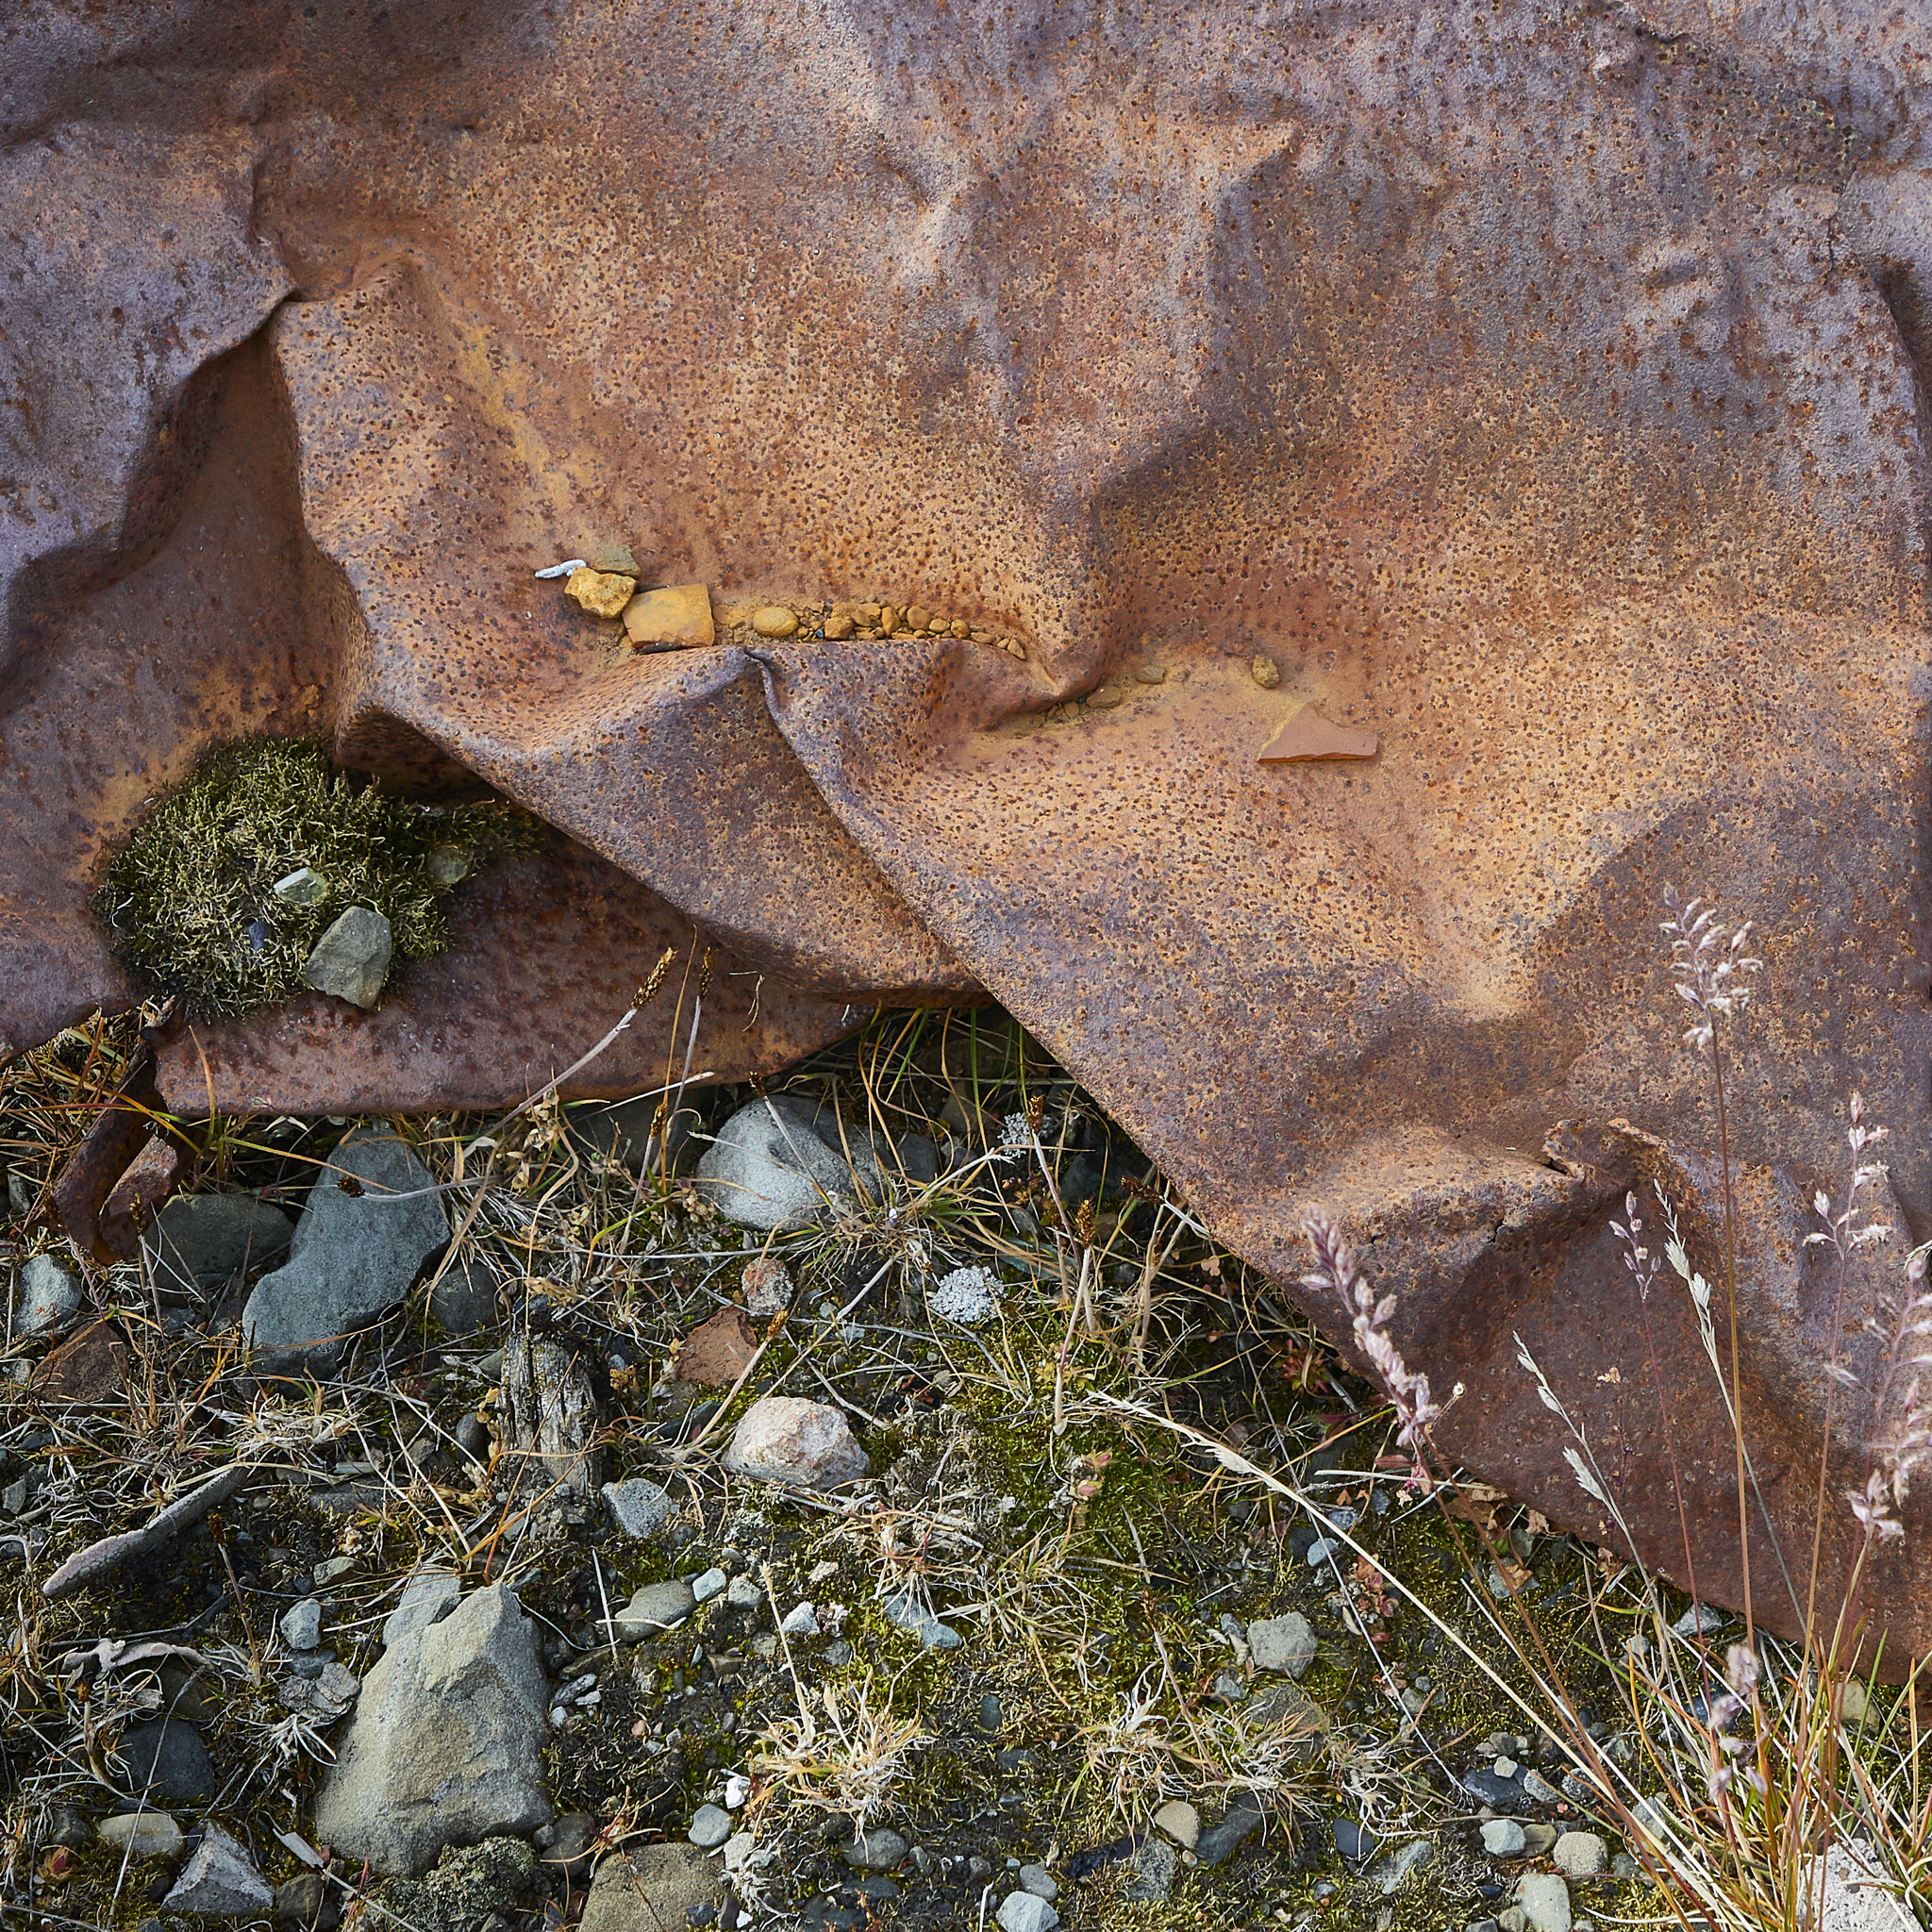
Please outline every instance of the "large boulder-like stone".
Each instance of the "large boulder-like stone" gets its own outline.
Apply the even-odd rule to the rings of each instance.
[[[404,1141],[375,1127],[345,1135],[313,1185],[294,1232],[288,1262],[257,1284],[242,1311],[242,1328],[253,1348],[272,1361],[333,1360],[345,1340],[401,1301],[426,1257],[449,1237],[441,1199],[428,1191],[435,1179]]]
[[[415,1876],[429,1868],[445,1845],[470,1843],[498,1832],[527,1836],[553,1816],[537,1755],[548,1738],[547,1691],[535,1627],[505,1585],[474,1591],[444,1621],[401,1635],[371,1671],[315,1810],[315,1835],[383,1874]]]

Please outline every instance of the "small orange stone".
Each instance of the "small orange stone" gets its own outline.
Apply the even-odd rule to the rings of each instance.
[[[640,649],[708,647],[714,642],[715,629],[708,590],[703,583],[641,591],[623,610],[628,641]]]

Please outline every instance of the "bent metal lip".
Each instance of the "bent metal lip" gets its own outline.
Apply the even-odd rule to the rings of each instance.
[[[1368,11],[836,8],[816,25],[614,8],[625,58],[581,86],[588,25],[473,6],[461,52],[329,6],[296,22],[180,9],[161,80],[107,89],[146,30],[104,16],[21,83],[15,118],[79,130],[0,162],[23,244],[8,292],[0,733],[10,835],[0,851],[0,1032],[15,1049],[132,997],[86,912],[99,856],[207,744],[255,732],[331,735],[339,762],[400,787],[491,787],[556,827],[557,844],[458,888],[458,938],[365,1016],[320,998],[158,1043],[157,1089],[176,1109],[474,1107],[524,1095],[601,1035],[664,945],[717,954],[694,1053],[721,1079],[777,1068],[886,1003],[1003,1002],[1107,1104],[1241,1254],[1291,1286],[1307,1212],[1331,1213],[1402,1292],[1405,1355],[1470,1391],[1444,1422],[1454,1450],[1564,1524],[1599,1534],[1515,1354],[1518,1334],[1616,1465],[1646,1556],[1670,1571],[1679,1536],[1651,1380],[1606,1220],[1647,1161],[1707,1239],[1716,1127],[1697,1061],[1677,1043],[1655,939],[1662,886],[1711,893],[1763,934],[1771,991],[1737,1061],[1732,1121],[1760,1233],[1743,1327],[1764,1492],[1754,1574],[1796,1546],[1824,1419],[1822,1280],[1800,1238],[1854,1084],[1895,1131],[1898,1218],[1927,1217],[1924,738],[1924,180],[1883,132],[1921,119],[1925,25],[1852,4],[1803,45],[1767,12],[1719,26],[1663,3],[1588,21],[1394,4]],[[1657,1305],[1660,1358],[1698,1445],[1683,1474],[1714,1595],[1739,1586],[1727,1438],[1690,1307]],[[646,588],[709,586],[713,642],[646,649],[535,572],[627,544]],[[586,1078],[597,1091],[652,1085],[684,1058],[692,1004],[662,999]],[[1869,1599],[1903,1651],[1924,1647],[1932,1597],[1910,1548],[1883,1555]],[[1257,757],[1291,720],[1316,742],[1373,756]],[[852,618],[868,605],[960,618],[968,633]],[[1857,1480],[1859,1421],[1839,1410],[1833,1484]],[[1765,75],[1814,111],[1773,112]],[[763,608],[818,613],[776,636]]]

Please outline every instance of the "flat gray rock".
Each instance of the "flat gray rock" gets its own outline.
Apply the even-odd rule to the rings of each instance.
[[[636,1477],[603,1485],[601,1492],[613,1521],[624,1535],[638,1539],[649,1539],[662,1529],[675,1512],[676,1506],[670,1494],[658,1485],[643,1477]]]
[[[254,1347],[272,1362],[332,1361],[340,1356],[345,1337],[365,1326],[403,1299],[427,1257],[449,1238],[441,1197],[418,1191],[434,1186],[433,1177],[408,1146],[386,1129],[359,1129],[345,1137],[314,1184],[296,1227],[288,1262],[257,1284],[242,1311],[243,1331]],[[338,1184],[345,1172],[359,1187],[353,1194]]]
[[[604,1858],[597,1866],[583,1914],[580,1932],[665,1932],[691,1924],[691,1912],[720,1907],[724,1900],[720,1861],[689,1843],[659,1843]]]
[[[885,1191],[874,1138],[866,1131],[842,1121],[830,1107],[782,1094],[757,1100],[731,1116],[698,1162],[698,1191],[737,1224],[766,1230],[818,1223],[826,1216],[828,1196],[851,1197],[861,1191],[875,1198]]]
[[[720,1807],[705,1803],[697,1808],[689,1830],[690,1842],[701,1849],[708,1850],[722,1845],[731,1834],[732,1823],[729,1813]]]
[[[619,1641],[641,1641],[677,1626],[692,1614],[697,1602],[690,1584],[680,1578],[642,1586],[634,1592],[628,1604],[613,1612],[612,1620]]]
[[[394,946],[390,922],[380,912],[366,907],[353,907],[341,914],[321,937],[303,969],[305,983],[312,989],[341,998],[367,1010],[376,1006]]]
[[[427,1869],[445,1846],[501,1834],[526,1837],[554,1815],[541,1774],[540,1753],[549,1738],[548,1693],[534,1625],[508,1590],[500,1583],[473,1592],[442,1622],[403,1636],[371,1671],[315,1809],[314,1833],[338,1850],[389,1876],[416,1876]]]
[[[724,1459],[726,1470],[741,1476],[805,1489],[826,1490],[860,1479],[869,1473],[869,1461],[840,1409],[800,1397],[766,1396],[754,1403],[740,1421]]]
[[[151,1271],[162,1293],[192,1294],[222,1290],[239,1274],[280,1261],[289,1250],[294,1228],[289,1217],[276,1208],[244,1193],[175,1197],[162,1208],[156,1224],[142,1237]]]
[[[461,1339],[493,1324],[500,1309],[500,1284],[496,1274],[488,1261],[468,1256],[453,1263],[430,1290],[429,1307],[432,1318],[446,1336]]]
[[[1518,1882],[1515,1898],[1532,1932],[1571,1932],[1573,1921],[1572,1907],[1566,1881],[1559,1874],[1529,1874]]]
[[[323,1609],[319,1600],[311,1596],[298,1601],[279,1618],[279,1628],[284,1639],[294,1650],[310,1650],[320,1643],[323,1622]]]
[[[129,1726],[121,1739],[118,1754],[125,1766],[128,1794],[143,1798],[148,1805],[168,1807],[193,1807],[213,1798],[217,1780],[210,1754],[195,1727],[180,1718],[164,1718]]]
[[[79,1311],[85,1297],[79,1275],[50,1254],[41,1254],[30,1257],[20,1269],[15,1332],[24,1339],[55,1328]]]
[[[275,1891],[258,1871],[246,1848],[220,1825],[206,1824],[202,1840],[161,1903],[173,1911],[204,1916],[243,1918],[273,1911]]]
[[[1317,1640],[1306,1617],[1297,1611],[1283,1616],[1251,1623],[1245,1632],[1252,1660],[1257,1669],[1284,1674],[1298,1679],[1304,1674],[1317,1655]]]
[[[1061,1923],[1057,1908],[1046,1900],[1031,1892],[1021,1890],[1010,1893],[1002,1904],[996,1916],[997,1923],[1004,1932],[1053,1932]]]
[[[1180,1854],[1176,1846],[1167,1839],[1149,1836],[1136,1851],[1131,1859],[1123,1895],[1127,1902],[1141,1903],[1164,1900],[1169,1896],[1179,1869]]]

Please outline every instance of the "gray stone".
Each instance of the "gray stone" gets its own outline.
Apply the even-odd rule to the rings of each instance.
[[[274,1915],[276,1925],[283,1926],[308,1927],[314,1924],[320,1916],[325,1896],[325,1881],[319,1873],[304,1872],[277,1886],[274,1895]]]
[[[1518,1857],[1524,1852],[1525,1840],[1523,1826],[1512,1818],[1499,1817],[1485,1822],[1481,1827],[1481,1840],[1485,1852],[1492,1857]]]
[[[365,1010],[376,1006],[394,946],[390,922],[380,912],[366,907],[353,907],[341,914],[320,938],[304,967],[304,983],[314,990],[344,1000]]]
[[[911,1596],[903,1595],[885,1600],[881,1610],[890,1624],[914,1636],[926,1650],[948,1650],[960,1647],[963,1640],[958,1632],[929,1612]]]
[[[318,1708],[328,1707],[339,1713],[346,1708],[359,1695],[360,1680],[348,1668],[337,1661],[326,1661],[314,1680],[314,1700]]]
[[[700,1574],[691,1581],[692,1593],[696,1602],[702,1604],[724,1592],[727,1586],[728,1579],[724,1571],[714,1566]]]
[[[253,1346],[271,1361],[335,1360],[346,1336],[365,1326],[403,1299],[426,1257],[449,1237],[441,1198],[415,1191],[432,1188],[434,1178],[408,1145],[384,1128],[369,1128],[346,1135],[315,1182],[294,1232],[289,1261],[257,1284],[242,1311],[242,1328]],[[354,1193],[338,1185],[344,1174],[358,1184]]]
[[[1257,1691],[1243,1707],[1243,1717],[1251,1726],[1269,1733],[1273,1739],[1291,1744],[1297,1755],[1310,1759],[1322,1753],[1328,1718],[1321,1706],[1292,1682],[1273,1684]]]
[[[1023,1890],[1008,1894],[996,1914],[997,1923],[1004,1932],[1050,1932],[1061,1923],[1054,1905],[1035,1894]]]
[[[1186,1801],[1176,1799],[1162,1805],[1153,1815],[1153,1824],[1185,1849],[1192,1851],[1200,1836],[1200,1818],[1196,1807]]]
[[[418,1563],[402,1588],[402,1594],[383,1624],[383,1642],[391,1647],[419,1631],[426,1631],[433,1623],[441,1623],[459,1603],[465,1589],[456,1572],[438,1563]]]
[[[1180,1852],[1174,1845],[1164,1838],[1149,1836],[1132,1856],[1123,1895],[1129,1904],[1165,1900],[1169,1895],[1179,1869]]]
[[[1432,1854],[1432,1847],[1427,1840],[1416,1840],[1403,1845],[1381,1859],[1367,1874],[1384,1896],[1392,1895],[1411,1871],[1428,1860]]]
[[[1058,1889],[1057,1883],[1042,1864],[1024,1864],[1015,1874],[1022,1889],[1050,1902],[1057,1898]]]
[[[452,1264],[431,1287],[428,1311],[443,1334],[452,1338],[464,1338],[492,1324],[500,1312],[500,1284],[493,1267],[479,1257],[465,1256]]]
[[[1556,1841],[1552,1855],[1557,1869],[1570,1878],[1586,1879],[1600,1875],[1607,1869],[1607,1848],[1604,1840],[1595,1832],[1574,1830],[1562,1833]]]
[[[1889,1888],[1890,1880],[1868,1842],[1858,1838],[1832,1845],[1824,1857],[1822,1882],[1815,1860],[1807,1875],[1805,1896],[1819,1899],[1818,1932],[1916,1932],[1917,1921]]]
[[[203,1839],[161,1904],[175,1911],[203,1916],[253,1917],[274,1909],[275,1892],[257,1869],[246,1848],[218,1824],[206,1824]]]
[[[76,1806],[58,1801],[48,1807],[47,1827],[42,1840],[43,1845],[63,1847],[75,1850],[83,1849],[92,1842],[93,1834],[89,1821]]]
[[[308,1596],[294,1605],[279,1618],[279,1627],[284,1640],[295,1650],[314,1649],[320,1641],[323,1623],[322,1606],[317,1599]]]
[[[1673,1629],[1678,1636],[1690,1637],[1711,1635],[1722,1629],[1727,1620],[1726,1613],[1714,1605],[1699,1602],[1685,1610],[1673,1624]]]
[[[1203,1829],[1193,1849],[1198,1863],[1208,1866],[1218,1865],[1233,1855],[1245,1840],[1262,1827],[1264,1818],[1257,1803],[1247,1795],[1238,1795],[1229,1806],[1223,1819],[1213,1825]]]
[[[880,1828],[857,1835],[843,1846],[841,1855],[846,1863],[859,1870],[891,1871],[904,1862],[910,1854],[909,1840],[894,1830]]]
[[[1248,1625],[1247,1638],[1251,1659],[1256,1668],[1300,1678],[1313,1662],[1317,1650],[1317,1640],[1306,1617],[1297,1611],[1283,1616],[1257,1621]]]
[[[861,1479],[871,1468],[843,1414],[834,1407],[804,1398],[767,1395],[753,1404],[739,1424],[724,1459],[727,1472],[743,1477],[807,1489],[826,1490]]]
[[[603,1859],[596,1866],[579,1932],[677,1932],[693,1922],[691,1915],[723,1906],[724,1895],[718,1861],[690,1844],[671,1842],[651,1845]]]
[[[246,1194],[178,1195],[163,1207],[156,1223],[142,1237],[156,1283],[163,1293],[193,1294],[224,1289],[239,1274],[280,1260],[291,1245],[293,1230],[290,1218],[277,1208]]]
[[[508,1589],[499,1584],[471,1592],[445,1620],[400,1637],[371,1672],[315,1809],[314,1829],[324,1840],[385,1875],[417,1876],[448,1843],[469,1843],[493,1834],[527,1835],[551,1818],[552,1807],[541,1781],[539,1752],[549,1738],[547,1691],[535,1628]]]
[[[84,1291],[78,1274],[48,1253],[31,1257],[20,1269],[15,1333],[24,1339],[54,1329],[78,1312],[84,1305]]]
[[[452,888],[469,875],[475,865],[475,853],[468,848],[448,843],[432,846],[426,858],[425,868],[433,883],[445,889]]]
[[[123,1853],[136,1859],[152,1857],[172,1858],[179,1856],[184,1844],[184,1834],[175,1820],[166,1811],[146,1810],[139,1812],[116,1814],[99,1821],[95,1828],[98,1838],[119,1855]]]
[[[208,1801],[215,1791],[215,1774],[211,1757],[197,1730],[184,1720],[170,1718],[130,1726],[123,1735],[117,1753],[126,1769],[127,1790],[150,1804],[167,1807],[190,1807]]]
[[[1559,1836],[1557,1828],[1545,1823],[1526,1821],[1521,1826],[1524,1834],[1525,1857],[1540,1857],[1552,1851]]]
[[[311,867],[305,865],[275,881],[273,887],[274,893],[287,904],[306,908],[321,905],[327,897],[329,891],[328,881]]]
[[[1524,1794],[1534,1803],[1544,1806],[1555,1805],[1561,1802],[1562,1793],[1533,1769],[1524,1769],[1522,1774],[1522,1785]]]
[[[699,1807],[693,1816],[688,1834],[689,1841],[702,1850],[708,1850],[722,1845],[732,1833],[732,1823],[728,1812],[716,1805],[705,1804]]]
[[[633,1477],[602,1486],[601,1492],[613,1521],[624,1535],[640,1540],[651,1538],[660,1531],[675,1512],[676,1505],[665,1490],[645,1478]]]
[[[1558,1874],[1527,1874],[1519,1881],[1515,1896],[1516,1902],[1532,1932],[1572,1932],[1572,1909],[1566,1880]]]
[[[639,1587],[627,1605],[616,1610],[612,1617],[619,1641],[640,1641],[681,1624],[694,1610],[696,1600],[689,1583],[679,1578]]]
[[[782,1094],[757,1100],[731,1116],[698,1162],[698,1191],[736,1224],[761,1229],[810,1225],[825,1218],[828,1197],[862,1192],[876,1199],[885,1191],[879,1155],[870,1132],[842,1122],[829,1106]]]

